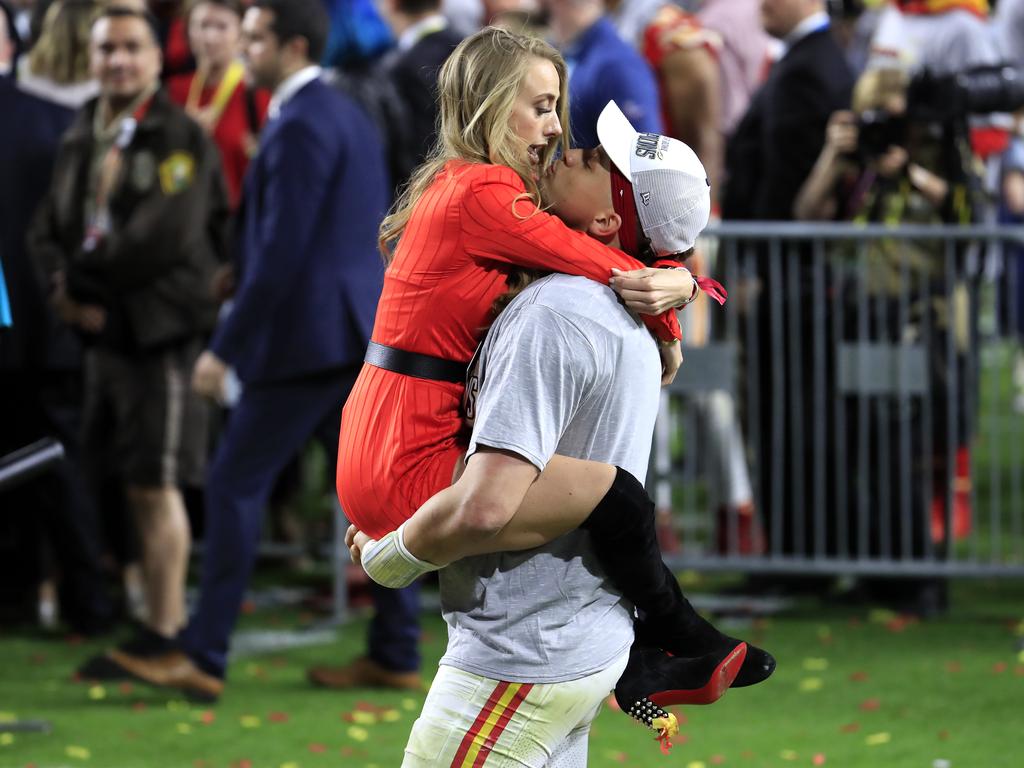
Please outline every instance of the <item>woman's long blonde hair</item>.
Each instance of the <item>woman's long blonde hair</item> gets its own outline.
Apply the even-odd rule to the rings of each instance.
[[[516,136],[508,123],[522,83],[534,59],[548,60],[555,68],[559,77],[559,97],[556,109],[563,131],[561,141],[564,150],[568,148],[569,130],[566,65],[560,54],[543,40],[492,27],[488,27],[461,41],[440,70],[439,79],[440,124],[438,138],[427,159],[414,173],[379,229],[379,246],[386,262],[391,260],[394,246],[408,223],[413,206],[446,162],[453,159],[509,166],[521,177],[531,198],[539,204],[539,191],[521,139]],[[541,155],[541,167],[546,166],[558,148],[550,143]]]
[[[89,43],[92,24],[98,14],[107,3],[103,0],[59,0],[49,7],[45,15],[39,38],[28,55],[29,70],[34,74],[46,77],[59,84],[70,85],[90,80],[89,55]]]

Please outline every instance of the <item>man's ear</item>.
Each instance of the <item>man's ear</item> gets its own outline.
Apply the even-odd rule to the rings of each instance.
[[[600,211],[593,217],[587,228],[587,233],[596,239],[606,242],[615,238],[622,224],[621,217],[615,212],[613,208],[608,208]]]

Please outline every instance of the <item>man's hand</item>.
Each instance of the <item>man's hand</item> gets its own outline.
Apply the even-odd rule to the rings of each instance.
[[[50,303],[60,319],[69,326],[76,326],[89,333],[98,334],[104,329],[106,322],[106,311],[102,306],[93,304],[81,304],[70,297],[67,292],[65,276],[63,272],[58,272],[53,275],[53,286]]]
[[[345,538],[345,543],[349,550],[350,557],[353,563],[357,564],[361,564],[361,557],[363,548],[368,544],[375,541],[366,534],[358,530],[355,525],[349,525]]]
[[[667,386],[672,383],[681,365],[683,358],[680,341],[677,340],[668,345],[661,343],[659,345],[659,351],[661,358],[663,371],[661,381],[663,387]]]
[[[696,284],[690,272],[684,267],[672,269],[646,268],[625,272],[613,268],[609,285],[623,300],[628,308],[639,313],[649,315],[657,315],[667,310],[685,303],[691,299],[696,289]]]
[[[412,555],[405,546],[403,540],[404,523],[398,530],[388,533],[379,540],[375,540],[350,525],[346,533],[346,543],[353,561],[359,563],[370,578],[382,586],[393,588],[401,588],[409,585],[425,573],[437,570],[442,567],[422,560]]]
[[[192,387],[194,391],[203,396],[210,398],[219,402],[225,398],[225,384],[228,366],[210,350],[204,350],[196,361],[192,375]]]

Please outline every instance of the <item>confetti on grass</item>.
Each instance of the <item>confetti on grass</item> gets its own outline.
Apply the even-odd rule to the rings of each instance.
[[[268,714],[268,720],[273,723],[284,723],[288,722],[289,718],[289,714],[282,712],[272,712]]]
[[[88,693],[89,698],[94,701],[102,700],[106,698],[106,691],[104,687],[100,685],[94,685],[89,688]]]
[[[860,704],[860,709],[864,711],[877,711],[880,707],[880,700],[877,698],[871,698],[864,701]]]
[[[806,658],[803,662],[803,668],[807,671],[819,672],[827,670],[829,666],[828,660],[824,658]]]
[[[407,698],[402,700],[402,706],[404,710],[411,711],[416,709],[416,703],[412,698]]]
[[[10,733],[2,733],[0,736],[0,746],[9,746],[14,743],[15,739],[14,735]]]
[[[65,754],[69,757],[79,760],[89,760],[91,756],[90,750],[84,747],[75,745],[68,745],[65,750]]]
[[[244,715],[239,718],[239,722],[243,728],[252,729],[259,728],[262,724],[260,718],[254,715]]]
[[[365,741],[369,738],[369,734],[366,729],[356,725],[349,727],[346,734],[355,741],[361,742]]]
[[[880,733],[871,734],[866,737],[865,742],[868,746],[877,746],[889,743],[891,739],[891,734],[887,732],[878,732]]]
[[[802,692],[814,692],[822,689],[823,685],[823,680],[818,677],[809,677],[811,678],[806,678],[800,681],[799,688]]]
[[[813,756],[812,760],[812,764],[816,766],[821,766],[826,764],[826,757],[824,753],[818,753]]]
[[[780,751],[780,758],[787,761],[792,761],[796,760],[798,755],[795,751],[790,749]]]

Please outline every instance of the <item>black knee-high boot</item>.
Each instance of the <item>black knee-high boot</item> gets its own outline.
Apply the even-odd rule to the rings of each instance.
[[[654,506],[640,482],[623,469],[617,468],[616,478],[608,492],[581,527],[590,533],[593,549],[609,578],[638,609],[642,619],[637,626],[638,641],[683,657],[711,657],[722,661],[732,653],[742,641],[723,634],[697,613],[683,594],[675,576],[663,563],[656,536]],[[731,684],[735,687],[755,684],[767,678],[775,668],[775,659],[764,650],[748,645],[746,655],[738,674]]]

